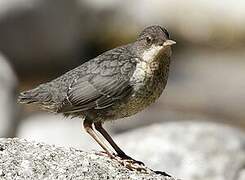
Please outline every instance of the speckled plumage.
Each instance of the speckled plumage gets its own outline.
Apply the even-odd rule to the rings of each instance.
[[[53,112],[62,113],[67,116],[77,116],[89,118],[94,122],[112,120],[125,117],[130,116],[144,109],[156,100],[161,94],[167,82],[170,60],[171,50],[170,45],[162,45],[169,39],[169,35],[167,31],[159,26],[151,26],[142,31],[138,39],[134,42],[108,51],[70,71],[48,83],[42,84],[34,89],[20,93],[19,101],[23,103],[37,103],[46,109]],[[151,43],[148,42],[148,37],[151,37]]]
[[[63,113],[65,116],[80,117],[84,118],[83,125],[86,131],[104,150],[108,156],[116,160],[130,169],[135,169],[141,171],[145,169],[142,162],[135,160],[124,153],[122,149],[117,145],[103,127],[103,122],[130,116],[144,109],[159,98],[167,83],[170,62],[171,50],[171,45],[176,43],[169,39],[169,35],[166,29],[156,26],[151,26],[144,29],[135,42],[119,47],[113,49],[108,51],[70,71],[48,83],[42,84],[35,88],[21,93],[19,97],[19,102],[24,103],[36,103],[45,109],[57,113]],[[112,153],[104,141],[106,139],[117,154]],[[98,131],[104,139],[97,135]]]

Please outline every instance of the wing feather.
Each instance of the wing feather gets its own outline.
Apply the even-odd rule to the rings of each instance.
[[[136,65],[135,63],[129,62],[131,57],[126,57],[125,55],[120,60],[120,54],[121,53],[116,54],[114,51],[113,57],[117,55],[121,63],[115,63],[115,60],[112,61],[106,54],[106,60],[102,62],[97,64],[97,71],[89,73],[84,76],[74,80],[75,81],[71,84],[67,93],[67,101],[70,103],[64,103],[62,107],[59,110],[59,112],[68,113],[77,112],[94,109],[103,109],[111,106],[117,101],[128,96],[133,89],[130,84],[130,79],[135,69]],[[93,63],[89,63],[94,67],[95,65]],[[117,66],[114,65],[117,64]]]

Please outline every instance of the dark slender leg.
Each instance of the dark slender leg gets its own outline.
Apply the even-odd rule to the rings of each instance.
[[[83,125],[87,133],[101,146],[105,151],[108,155],[109,156],[112,158],[113,156],[110,152],[109,148],[106,145],[97,135],[93,129],[92,126],[92,122],[86,119],[85,119],[83,123]]]
[[[142,162],[134,160],[134,159],[124,153],[114,141],[111,137],[103,127],[101,122],[96,122],[95,124],[94,122],[95,128],[95,129],[99,131],[106,140],[107,140],[117,153],[117,155],[123,159],[127,159],[132,160],[140,164],[144,164]]]
[[[107,140],[117,153],[119,155],[126,155],[119,147],[114,141],[111,137],[102,126],[102,123],[100,122],[96,122],[95,124],[94,122],[95,128],[95,129],[99,131],[106,140]]]

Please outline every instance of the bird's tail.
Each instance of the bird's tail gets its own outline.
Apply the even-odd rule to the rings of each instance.
[[[31,90],[30,90],[22,92],[20,94],[18,97],[18,102],[20,103],[27,104],[37,102],[36,96],[37,94],[35,89]]]
[[[39,103],[48,102],[46,101],[50,100],[50,94],[45,90],[39,87],[36,88],[22,92],[20,94],[18,98],[18,102],[21,103],[26,104],[35,103]]]

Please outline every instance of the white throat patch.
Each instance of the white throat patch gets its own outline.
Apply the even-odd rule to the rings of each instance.
[[[157,46],[153,45],[150,49],[143,53],[143,57],[142,57],[145,62],[149,62],[153,60],[154,60],[155,57],[163,47],[164,46]]]

